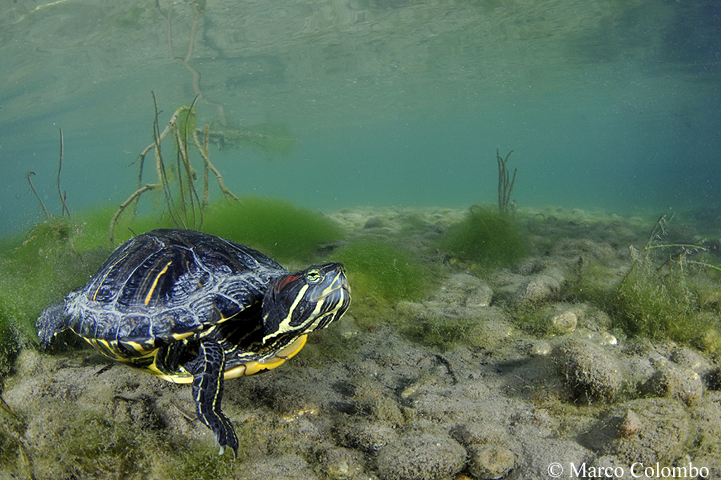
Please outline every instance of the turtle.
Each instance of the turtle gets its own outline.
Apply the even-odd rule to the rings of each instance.
[[[138,235],[118,247],[85,286],[71,292],[60,302],[43,310],[36,323],[40,344],[47,347],[58,334],[69,329],[109,358],[175,383],[191,383],[198,418],[214,432],[221,456],[227,446],[237,455],[238,441],[231,422],[221,409],[224,380],[274,369],[303,349],[309,332],[322,329],[342,317],[350,305],[351,291],[343,264],[337,263],[313,265],[302,271],[290,273],[271,258],[252,248],[203,232],[179,229],[160,229]]]

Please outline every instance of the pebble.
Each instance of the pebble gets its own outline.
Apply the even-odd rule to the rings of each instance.
[[[551,320],[551,325],[553,332],[561,335],[573,332],[575,330],[578,323],[578,317],[576,313],[570,310],[568,310],[554,316]]]
[[[468,466],[468,470],[471,475],[478,479],[499,479],[503,477],[514,468],[516,461],[516,455],[510,450],[501,446],[489,445],[474,445],[468,449],[470,458]]]
[[[466,298],[465,303],[466,307],[486,307],[490,305],[493,297],[493,290],[488,286],[484,284],[476,288],[470,292]]]
[[[587,341],[575,339],[569,339],[560,346],[558,358],[568,386],[574,393],[577,398],[585,399],[590,402],[601,400],[611,401],[621,389],[623,382],[623,377],[613,358],[604,351],[602,347]]]
[[[466,463],[467,453],[463,447],[449,436],[429,433],[423,433],[414,435],[409,435],[387,445],[380,450],[377,459],[377,465],[380,477],[389,480],[445,480],[460,472]]]
[[[528,306],[540,304],[554,299],[559,293],[561,289],[560,283],[553,277],[546,275],[539,275],[521,284],[513,299],[513,303],[519,306]]]
[[[632,409],[627,409],[621,425],[619,426],[618,433],[620,437],[626,437],[637,434],[641,430],[642,426],[640,419],[636,413]]]
[[[688,368],[677,367],[666,365],[661,368],[648,380],[644,386],[645,390],[653,395],[670,397],[679,399],[689,406],[696,404],[702,398],[704,391],[704,387],[703,382],[699,374]]]

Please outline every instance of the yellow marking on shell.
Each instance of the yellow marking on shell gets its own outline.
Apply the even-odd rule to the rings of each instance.
[[[105,280],[110,274],[117,265],[122,262],[127,258],[127,255],[121,258],[114,264],[108,268],[103,276],[102,280],[98,282],[98,287],[94,293],[91,300],[95,301],[98,293],[102,287],[105,282]]]
[[[108,342],[104,340],[100,339],[92,339],[83,337],[88,343],[94,347],[101,353],[105,356],[113,360],[122,360],[118,355],[116,348]]]
[[[144,301],[144,304],[147,305],[149,304],[153,293],[156,287],[161,276],[163,276],[167,271],[169,267],[172,263],[170,260],[163,269],[159,273],[155,278],[151,287]]]
[[[146,356],[153,353],[156,348],[152,345],[148,346],[147,344],[142,344],[137,342],[129,341],[122,342],[123,346],[127,346],[132,347],[135,351],[139,353],[143,356]]]

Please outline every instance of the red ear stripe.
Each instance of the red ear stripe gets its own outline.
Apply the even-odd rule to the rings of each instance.
[[[274,289],[277,293],[278,292],[284,288],[287,284],[292,282],[301,277],[297,275],[290,275],[285,277],[282,281],[277,284]]]

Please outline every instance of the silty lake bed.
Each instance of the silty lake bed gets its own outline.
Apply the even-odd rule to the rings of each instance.
[[[2,472],[11,478],[346,478],[350,479],[547,478],[550,472],[591,476],[598,472],[656,476],[649,468],[703,468],[713,478],[721,473],[721,384],[717,270],[710,267],[718,254],[692,211],[664,223],[659,239],[649,238],[658,224],[653,219],[550,208],[517,212],[512,221],[526,248],[509,266],[437,248],[481,210],[358,208],[325,215],[348,235],[314,255],[321,259],[337,254],[346,261],[355,299],[344,319],[313,336],[303,351],[273,372],[225,382],[224,410],[238,431],[240,450],[236,462],[229,452],[219,458],[212,433],[196,418],[189,386],[171,384],[121,365],[111,365],[96,352],[66,336],[67,345],[46,353],[29,346],[19,353],[14,371],[4,379],[2,422]],[[657,308],[674,308],[675,319],[666,325]],[[392,283],[408,285],[389,296],[375,287],[392,288]],[[644,303],[632,293],[641,289],[654,303]],[[424,287],[404,275],[425,275]],[[352,245],[362,245],[361,256],[348,253]],[[681,259],[681,245],[697,245]],[[374,257],[390,265],[369,266]],[[656,324],[644,312],[658,316]]]

